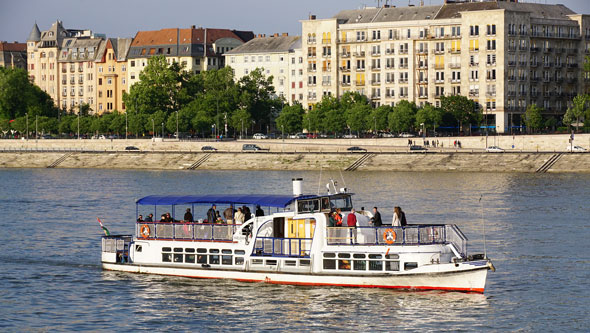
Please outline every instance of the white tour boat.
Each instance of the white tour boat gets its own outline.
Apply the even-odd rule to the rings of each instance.
[[[140,209],[152,209],[155,217],[169,209],[175,216],[175,210],[203,205],[237,208],[243,206],[259,205],[267,209],[274,208],[276,212],[269,215],[253,217],[241,225],[197,222],[136,222],[136,235],[107,235],[102,237],[102,267],[107,270],[200,278],[229,279],[244,281],[313,286],[329,286],[458,291],[483,293],[488,269],[494,269],[490,260],[483,254],[467,255],[467,239],[456,225],[425,224],[400,227],[386,225],[375,227],[370,223],[373,213],[366,211],[356,212],[357,227],[346,227],[346,219],[352,208],[351,194],[344,189],[338,190],[332,181],[333,190],[324,195],[302,195],[302,179],[293,179],[293,195],[251,195],[148,196],[136,201],[136,212],[140,214]],[[344,227],[329,227],[329,213],[339,208],[342,212]]]

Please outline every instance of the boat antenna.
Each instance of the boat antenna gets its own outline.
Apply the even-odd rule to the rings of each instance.
[[[484,253],[484,257],[487,259],[486,239],[486,237],[485,220],[484,217],[484,208],[482,199],[483,195],[480,195],[479,202],[480,202],[481,212],[481,217],[483,228],[483,235]]]
[[[339,170],[342,181],[343,184],[345,189],[347,188],[342,172],[342,171],[340,168]]]
[[[320,168],[320,172],[318,184],[317,194],[318,196],[320,195],[321,181],[323,167],[321,165]]]

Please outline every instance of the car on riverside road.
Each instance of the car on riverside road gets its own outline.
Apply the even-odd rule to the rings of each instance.
[[[139,151],[140,149],[138,147],[132,146],[126,146],[125,149],[127,151]]]
[[[211,146],[202,146],[201,149],[203,151],[217,151],[217,149],[215,147]]]
[[[504,151],[504,149],[503,149],[498,146],[490,146],[486,148],[486,152],[491,153],[503,153]]]
[[[355,152],[367,152],[367,149],[356,146],[351,147],[347,148],[347,151],[352,153]]]
[[[414,151],[423,152],[427,151],[428,149],[422,146],[418,145],[412,145],[409,147],[410,151]]]
[[[567,147],[567,151],[570,152],[585,152],[588,151],[584,148],[580,146],[574,146],[568,145]]]
[[[242,148],[242,151],[262,151],[264,150],[268,151],[269,150],[268,148],[264,149],[255,144],[244,144]]]
[[[256,133],[253,135],[253,139],[268,139],[268,136],[264,134],[260,133]]]

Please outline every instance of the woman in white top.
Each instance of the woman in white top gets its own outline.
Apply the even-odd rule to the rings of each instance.
[[[393,217],[392,226],[401,226],[401,211],[400,207],[395,206],[394,209]]]
[[[245,215],[244,214],[241,207],[240,206],[234,216],[235,225],[236,224],[243,224],[244,222]]]

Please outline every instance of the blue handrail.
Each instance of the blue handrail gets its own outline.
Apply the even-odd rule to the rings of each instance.
[[[313,238],[287,238],[265,237],[256,237],[256,239],[252,255],[255,256],[291,257],[305,258],[309,258]]]

